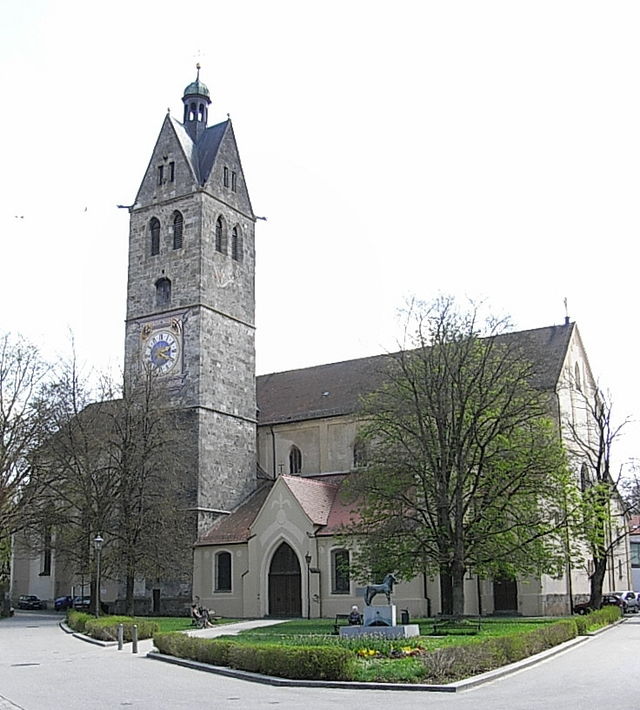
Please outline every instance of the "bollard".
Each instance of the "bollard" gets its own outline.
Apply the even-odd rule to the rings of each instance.
[[[134,653],[138,653],[138,629],[137,625],[133,625],[132,632],[132,652]]]
[[[123,648],[124,632],[123,624],[121,622],[118,626],[117,635],[118,646],[118,650],[122,650]]]

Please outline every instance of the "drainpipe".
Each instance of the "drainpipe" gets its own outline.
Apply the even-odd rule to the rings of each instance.
[[[272,439],[272,464],[273,468],[272,473],[274,481],[277,477],[276,460],[276,453],[275,434],[274,429],[272,423],[270,426],[270,431]]]

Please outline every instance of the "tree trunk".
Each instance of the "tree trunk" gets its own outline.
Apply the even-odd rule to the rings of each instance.
[[[457,561],[452,564],[452,572],[451,576],[452,584],[452,613],[455,618],[461,618],[464,614],[465,599],[464,598],[464,578],[465,570],[463,565]]]
[[[590,597],[589,604],[594,609],[599,609],[602,601],[602,593],[607,563],[607,556],[597,558],[593,557],[594,568],[594,572],[590,579]]]
[[[442,615],[451,616],[453,613],[453,595],[452,578],[449,567],[448,565],[441,565],[439,573],[440,593],[440,612]]]
[[[125,604],[126,608],[125,612],[127,616],[135,616],[134,599],[134,583],[135,579],[133,573],[127,573],[126,578],[126,587],[125,598],[126,602]]]

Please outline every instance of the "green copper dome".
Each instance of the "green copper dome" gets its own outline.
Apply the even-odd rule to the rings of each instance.
[[[208,87],[199,79],[200,65],[197,65],[197,77],[195,81],[191,83],[185,88],[184,92],[184,96],[190,96],[195,95],[204,96],[210,99],[210,93]]]

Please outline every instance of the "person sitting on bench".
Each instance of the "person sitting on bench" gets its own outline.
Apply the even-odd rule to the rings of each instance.
[[[210,623],[209,616],[209,610],[202,608],[198,608],[196,603],[193,603],[191,609],[191,616],[195,623],[198,628],[210,628],[214,626]]]
[[[362,617],[360,613],[357,605],[352,606],[352,607],[348,617],[348,621],[349,625],[362,625]]]

